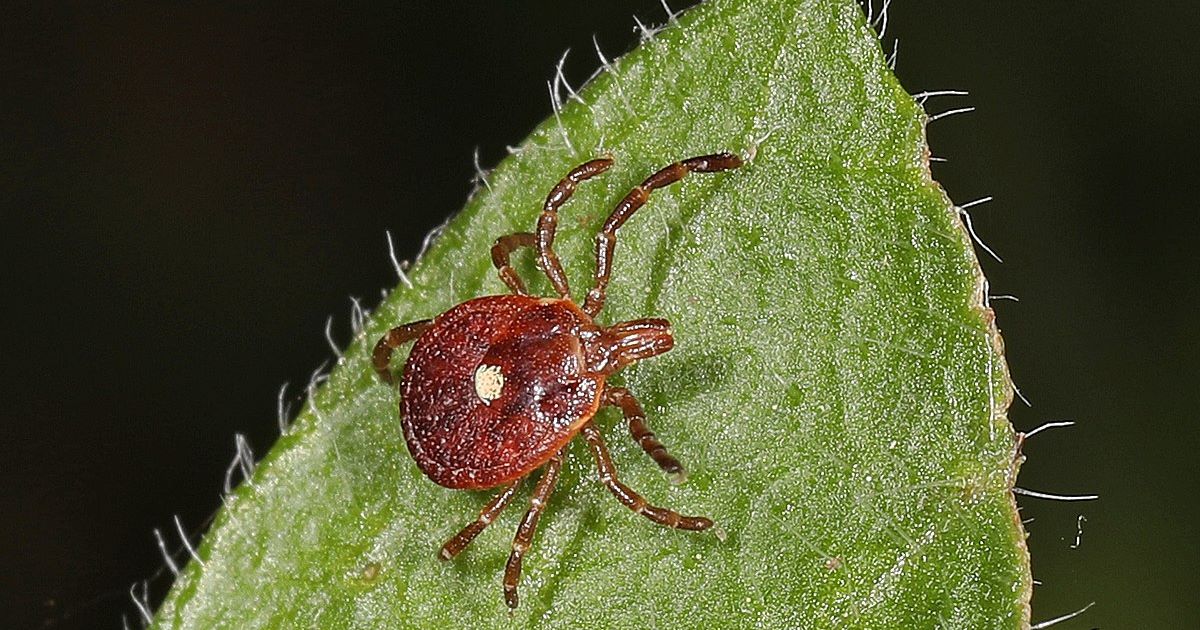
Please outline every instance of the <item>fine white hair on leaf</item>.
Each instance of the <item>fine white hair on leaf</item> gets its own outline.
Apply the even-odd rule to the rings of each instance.
[[[235,432],[235,456],[227,468],[224,480],[224,492],[227,496],[231,492],[233,485],[233,474],[235,470],[240,470],[243,480],[247,485],[253,486],[251,479],[254,471],[253,454],[248,442],[243,434]]]
[[[987,309],[991,309],[990,302],[990,281],[986,277],[982,277],[982,288],[981,293],[982,295],[983,307]]]
[[[604,54],[595,35],[592,36],[595,51],[601,63],[600,67],[596,69],[592,75],[588,80],[589,82],[603,72],[607,72],[612,78],[613,84],[617,95],[624,107],[626,111],[632,114],[636,113],[624,91],[621,79],[617,73],[615,67]]]
[[[150,612],[150,606],[148,600],[148,590],[144,581],[140,583],[143,585],[142,594],[139,596],[136,591],[139,583],[136,582],[131,585],[129,591],[130,596],[142,619],[144,624],[148,624],[152,622],[152,616]]]
[[[667,16],[668,23],[676,26],[678,13],[673,11],[666,0],[660,0],[660,4],[661,4]]]
[[[555,80],[547,81],[548,92],[550,96],[552,109],[557,116],[562,107],[562,101],[558,89],[557,84]]]
[[[884,0],[881,8],[880,19],[879,38],[882,40],[886,34],[887,30],[889,14],[889,9],[891,0]]]
[[[934,122],[941,119],[960,114],[972,112],[977,109],[973,106],[969,106],[945,111],[929,116],[928,122]]]
[[[488,172],[483,169],[480,162],[480,150],[477,145],[474,149],[473,158],[474,174],[471,181],[477,191],[481,185],[491,192],[491,187],[488,178]],[[470,194],[473,196],[475,191]]]
[[[445,230],[451,217],[447,217],[442,223],[435,227],[426,234],[415,258],[418,260],[423,257],[426,252],[432,244]],[[408,287],[412,288],[411,282],[407,282],[407,278],[404,278]],[[511,153],[513,148],[509,147]]]
[[[190,556],[201,567],[205,566],[191,542],[186,532],[178,515],[174,515],[173,518],[176,528],[178,534]]]
[[[991,309],[990,300],[990,280],[986,277],[981,275],[980,277],[982,284],[979,291],[982,301],[983,307],[990,310]],[[960,213],[961,211],[961,206],[954,206]]]
[[[310,375],[309,382],[306,387],[306,391],[311,393],[318,386],[328,380],[329,376],[328,374],[324,372],[328,362],[322,362]]]
[[[1077,423],[1073,421],[1048,421],[1028,432],[1023,433],[1024,440],[1028,441],[1028,439],[1047,429],[1060,428],[1073,426]]]
[[[646,25],[634,14],[634,19],[637,28],[640,32],[640,40],[642,44],[653,39],[654,37],[661,29]]]
[[[984,204],[993,201],[994,198],[991,196],[986,196],[957,206],[961,209],[967,209],[975,206]]]
[[[1083,514],[1079,514],[1077,517],[1077,528],[1074,542],[1068,546],[1071,549],[1077,549],[1080,547],[1081,543],[1083,529],[1083,525],[1087,520]]]
[[[1029,408],[1033,408],[1031,401],[1023,394],[1022,390],[1018,387],[1016,383],[1012,383],[1014,391],[1020,400]]]
[[[333,338],[332,333],[333,316],[331,314],[327,319],[325,324],[324,331],[325,338],[334,355],[339,362],[343,359],[343,354]]]
[[[932,155],[929,157],[929,161],[932,162],[944,163],[948,162],[948,159],[943,157],[933,156]]]
[[[615,73],[614,68],[609,60],[607,59],[602,50],[594,33],[592,37],[595,51],[601,63],[602,69],[610,73]]]
[[[1071,619],[1082,614],[1095,605],[1095,602],[1091,602],[1078,610],[1061,616],[1034,624],[1030,626],[1031,630],[1038,630],[1050,627],[1057,624]]]
[[[1004,300],[1016,302],[1020,302],[1020,300],[1017,296],[1009,294],[996,294],[988,296],[992,300]]]
[[[1064,495],[1037,491],[1013,486],[1012,493],[1020,495],[1043,499],[1069,502],[1094,500],[1099,499],[1099,495]]]
[[[992,197],[989,196],[970,202],[956,206],[956,210],[963,219],[969,233],[973,241],[999,262],[1003,263],[1002,258],[998,255],[979,238],[973,227],[970,215],[966,210],[971,207],[991,201]]]
[[[547,81],[547,87],[551,98],[551,102],[558,130],[567,148],[573,156],[578,153],[571,142],[561,119],[561,110],[562,104],[554,85],[551,81]]]
[[[329,379],[327,374],[323,372],[326,366],[325,361],[312,372],[305,390],[309,408],[318,421],[322,421],[321,413],[316,403],[316,390],[319,385]]]
[[[176,578],[179,574],[179,569],[172,555],[168,550],[163,536],[161,531],[157,527],[153,531],[157,545],[165,561],[168,568]]]
[[[556,65],[554,81],[556,95],[558,91],[558,86],[562,86],[565,90],[569,98],[574,100],[582,104],[586,104],[583,100],[567,81],[564,72],[565,63],[570,52],[568,47],[563,53]],[[560,106],[563,99],[559,97]]]
[[[247,440],[243,434],[235,434],[235,444],[239,454],[239,458],[240,462],[239,466],[245,482],[249,485],[253,485],[252,478],[255,468],[255,462],[252,451]]]
[[[865,0],[865,10],[867,22],[869,24],[873,24],[874,8],[872,0]]]
[[[773,125],[768,128],[761,135],[756,138],[752,139],[745,151],[745,155],[742,156],[745,162],[752,162],[757,155],[759,147],[766,142],[774,132],[780,129],[781,125]]]
[[[348,297],[352,303],[350,319],[352,330],[352,334],[356,337],[360,336],[364,331],[365,320],[368,314],[363,308],[359,299],[353,296]]]
[[[235,470],[237,470],[240,459],[240,452],[235,451],[235,456],[228,466],[224,478],[222,500],[224,503],[225,497],[231,494],[233,474]]]
[[[397,258],[393,240],[390,231],[385,230],[389,251],[389,256],[399,280],[409,289],[413,289],[413,285],[405,273],[401,264]]]
[[[893,42],[893,49],[891,53],[887,59],[887,63],[889,67],[895,71],[898,54],[899,39],[897,37]]]
[[[285,382],[280,388],[277,395],[277,421],[281,435],[286,435],[290,427],[290,417],[291,413],[290,405],[285,401],[286,393],[289,383]]]
[[[930,91],[923,91],[911,95],[920,105],[924,106],[925,102],[931,97],[946,96],[968,96],[970,92],[959,90],[932,90]]]

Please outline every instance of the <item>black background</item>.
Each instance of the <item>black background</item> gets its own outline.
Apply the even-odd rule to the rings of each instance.
[[[550,112],[545,83],[563,50],[572,48],[566,74],[576,85],[596,67],[592,34],[611,56],[635,44],[634,13],[650,24],[666,21],[657,1],[413,6],[368,10],[194,6],[10,10],[0,29],[4,89],[0,101],[3,320],[0,561],[0,626],[120,627],[122,614],[136,621],[128,585],[164,571],[151,531],[171,528],[174,514],[196,535],[215,508],[237,431],[262,455],[276,436],[275,393],[284,381],[300,385],[331,354],[321,331],[332,313],[335,339],[348,339],[349,295],[374,305],[382,288],[395,284],[383,231],[391,229],[401,258],[414,255],[424,235],[463,202],[471,188],[475,147],[487,167]],[[1188,4],[1029,2],[894,3],[884,47],[900,37],[897,73],[908,90],[964,89],[970,97],[933,99],[928,109],[979,108],[930,125],[936,176],[959,204],[992,194],[996,201],[972,209],[977,231],[1007,262],[982,261],[995,293],[1016,294],[1021,302],[995,302],[1014,377],[1035,406],[1016,405],[1010,415],[1019,430],[1063,418],[1080,424],[1033,437],[1019,485],[1044,491],[1100,493],[1101,502],[1068,504],[1021,498],[1034,552],[1035,621],[1099,602],[1066,628],[1199,627],[1197,491],[1198,292],[1194,172],[1198,12]],[[1086,517],[1076,549],[1078,515]]]

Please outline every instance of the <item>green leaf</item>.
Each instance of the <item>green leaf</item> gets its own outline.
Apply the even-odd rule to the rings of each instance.
[[[983,300],[983,277],[954,207],[930,177],[923,131],[925,115],[893,77],[859,7],[848,0],[788,1],[715,0],[687,13],[591,82],[506,159],[411,271],[412,287],[400,286],[382,304],[288,432],[228,500],[200,549],[157,613],[156,626],[211,627],[759,627],[994,628],[1027,626],[1031,583],[1023,533],[1010,490],[1016,471],[1013,431],[1005,416],[1011,393],[999,336]],[[562,213],[557,247],[578,298],[590,283],[593,235],[616,200],[655,169],[685,156],[734,150],[749,158],[745,167],[728,173],[693,176],[656,194],[621,230],[605,323],[650,316],[669,318],[677,338],[675,350],[627,369],[619,379],[644,401],[651,426],[690,470],[690,481],[675,488],[630,439],[617,412],[598,414],[623,480],[655,503],[715,519],[729,538],[662,529],[623,508],[601,487],[586,447],[576,440],[524,568],[521,607],[510,617],[501,597],[500,576],[531,483],[509,510],[452,563],[435,559],[440,544],[476,516],[490,493],[445,490],[423,477],[407,453],[399,426],[396,391],[380,383],[369,368],[369,350],[388,327],[437,314],[468,298],[505,291],[490,265],[489,246],[498,235],[532,228],[546,191],[572,166],[609,151],[617,161],[613,170],[583,185]],[[517,267],[526,279],[539,275],[524,252]]]

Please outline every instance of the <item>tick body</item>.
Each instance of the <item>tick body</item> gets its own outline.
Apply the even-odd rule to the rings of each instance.
[[[384,381],[392,384],[391,358],[395,349],[415,339],[400,382],[402,425],[407,446],[422,472],[439,485],[457,489],[500,489],[475,520],[442,546],[440,557],[451,560],[497,517],[515,495],[519,482],[540,468],[542,472],[515,537],[502,582],[507,606],[515,609],[522,560],[559,475],[565,446],[581,433],[595,458],[601,483],[626,507],[663,526],[700,532],[714,526],[710,519],[654,506],[620,482],[601,433],[591,420],[599,408],[608,404],[621,409],[633,439],[675,483],[683,481],[683,468],[649,429],[641,406],[628,390],[606,384],[607,377],[631,363],[666,352],[674,345],[669,323],[662,319],[638,319],[604,327],[594,321],[605,301],[617,231],[654,190],[680,180],[690,172],[715,172],[737,168],[743,163],[736,154],[722,153],[690,158],[661,169],[627,194],[612,212],[596,238],[596,270],[593,284],[581,306],[572,300],[563,269],[553,249],[558,209],[571,197],[578,183],[608,170],[611,158],[594,159],[574,169],[551,190],[533,233],[520,232],[498,238],[491,252],[500,277],[514,294],[479,297],[463,303],[433,318],[393,328],[375,345],[374,367]],[[558,297],[532,297],[508,261],[513,250],[531,247]]]

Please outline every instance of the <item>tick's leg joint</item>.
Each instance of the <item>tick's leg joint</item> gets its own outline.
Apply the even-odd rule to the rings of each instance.
[[[486,504],[475,521],[465,527],[457,534],[446,542],[442,547],[439,554],[440,558],[444,560],[450,560],[456,556],[504,510],[516,492],[521,480],[516,480],[507,485]]]
[[[713,527],[713,521],[705,517],[688,516],[682,515],[675,511],[650,504],[640,495],[619,481],[609,453],[598,428],[589,420],[581,430],[597,463],[601,480],[611,493],[626,507],[656,523],[668,527],[693,531],[703,531]]]
[[[595,317],[602,308],[606,297],[606,289],[610,279],[613,254],[616,243],[616,232],[635,212],[645,204],[651,192],[680,180],[691,172],[716,172],[738,168],[743,164],[739,155],[725,152],[689,158],[662,168],[633,189],[621,200],[605,222],[601,231],[596,237],[596,268],[593,287],[588,293],[582,309],[590,316]]]
[[[491,253],[493,263],[496,268],[501,279],[515,294],[526,295],[527,291],[523,282],[519,276],[511,266],[510,261],[511,254],[520,247],[536,248],[536,238],[534,234],[525,232],[519,232],[498,238],[492,248]]]
[[[682,484],[686,479],[686,472],[680,462],[671,455],[646,424],[645,412],[634,396],[626,388],[606,387],[604,394],[604,403],[620,407],[627,422],[632,437],[666,474],[674,485]]]
[[[563,268],[553,249],[553,244],[557,226],[557,212],[574,193],[577,184],[602,173],[612,166],[613,161],[609,156],[587,162],[575,168],[554,187],[547,197],[537,224],[536,243],[540,267],[547,276],[560,298],[569,298],[569,288]]]
[[[534,490],[530,506],[518,528],[506,566],[503,579],[503,588],[506,604],[511,609],[515,609],[519,601],[517,588],[519,583],[523,557],[530,546],[541,514],[555,486],[562,464],[562,451],[559,451],[546,463],[543,474]]]

